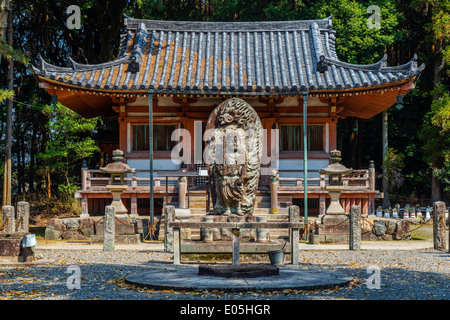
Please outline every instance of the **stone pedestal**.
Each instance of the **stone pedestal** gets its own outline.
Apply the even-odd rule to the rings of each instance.
[[[106,188],[108,190],[112,193],[113,199],[111,204],[110,205],[114,207],[115,207],[115,212],[116,216],[120,217],[121,216],[128,215],[128,211],[126,207],[124,205],[121,198],[122,193],[126,190],[127,190],[128,186],[124,185],[107,185]]]
[[[349,220],[348,216],[343,214],[339,215],[333,214],[335,215],[326,215],[322,217],[321,224],[316,226],[315,234],[320,236],[319,242],[334,243],[346,243],[349,239]]]
[[[214,241],[228,241],[232,240],[231,229],[227,228],[203,228],[200,230],[201,234],[201,239],[203,242],[210,243]],[[257,216],[239,216],[233,215],[229,216],[219,215],[206,215],[202,217],[202,222],[257,222]],[[253,241],[257,240],[257,229],[240,229],[240,238],[245,241]]]
[[[344,188],[341,186],[327,186],[326,189],[328,192],[331,199],[330,200],[330,204],[326,211],[327,216],[328,215],[345,215],[346,213],[344,209],[341,205],[339,201],[339,198]]]

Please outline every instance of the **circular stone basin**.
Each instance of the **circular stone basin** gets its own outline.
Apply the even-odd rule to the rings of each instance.
[[[243,264],[241,265],[224,265],[226,266],[218,265],[203,265],[199,266],[198,271],[198,276],[211,276],[227,278],[251,278],[272,276],[279,275],[279,268],[275,266],[271,265],[255,264]]]

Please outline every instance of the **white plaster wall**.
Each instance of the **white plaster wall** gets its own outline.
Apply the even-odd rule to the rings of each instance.
[[[174,170],[179,170],[180,168],[179,164],[174,164],[171,159],[154,159],[153,161],[153,165],[154,171],[158,171],[159,170],[163,171]],[[149,170],[149,160],[147,159],[129,159],[128,158],[127,163],[131,168],[135,168],[137,170]],[[149,177],[149,173],[143,172],[138,172],[136,177]]]
[[[282,177],[303,177],[303,159],[279,159],[279,171],[280,169],[279,176]],[[307,161],[308,168],[308,177],[318,177],[321,175],[317,172],[314,172],[314,170],[319,170],[328,166],[330,161],[326,159],[311,159]],[[299,170],[296,172],[282,172],[282,170]]]

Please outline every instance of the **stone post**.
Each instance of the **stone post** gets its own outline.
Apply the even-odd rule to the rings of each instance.
[[[292,227],[290,239],[291,237],[291,261],[293,265],[298,265],[299,263],[299,229],[297,228],[293,228]],[[289,221],[291,222],[298,223],[300,220],[300,211],[298,206],[290,206],[289,209]],[[309,227],[305,224],[304,228],[305,228]]]
[[[445,214],[446,206],[444,202],[438,201],[433,204],[433,242],[435,250],[445,250]]]
[[[115,218],[116,208],[113,206],[106,206],[105,208],[104,225],[103,246],[103,251],[112,251],[114,250],[115,242]]]
[[[361,207],[357,206],[351,206],[350,211],[350,217],[349,240],[349,249],[352,250],[360,250],[361,248]]]
[[[86,193],[84,193],[82,194],[81,205],[81,211],[80,218],[88,218],[90,216],[88,211],[88,197]]]
[[[29,231],[29,225],[30,207],[28,202],[22,201],[17,203],[17,217],[18,223],[17,228],[17,232],[21,232],[28,233]]]
[[[186,180],[184,177],[180,177],[182,178],[179,178],[179,189],[178,200],[178,204],[179,208],[186,208]]]
[[[3,223],[2,222],[3,228],[2,233],[10,234],[15,232],[15,213],[14,206],[7,205],[2,207],[2,211]]]
[[[260,243],[264,243],[268,241],[268,229],[264,229],[258,228],[256,230],[256,234],[257,242]],[[263,216],[257,216],[256,218],[257,222],[267,222],[267,217]]]
[[[232,231],[232,264],[235,265],[239,265],[240,263],[240,229],[238,228],[233,228]]]
[[[173,228],[169,228],[169,224],[175,221],[175,207],[170,205],[164,207],[163,212],[164,217],[165,221],[164,245],[164,251],[170,253],[174,252],[173,251],[173,245],[174,239]]]
[[[272,177],[270,187],[271,185],[271,209],[270,213],[275,214],[279,213],[278,212],[278,183],[275,173]]]
[[[202,228],[201,231],[201,237],[204,243],[213,243],[214,241],[214,237],[213,228]],[[203,216],[202,218],[202,222],[214,222],[214,217],[212,216]]]
[[[85,159],[84,158],[82,162],[81,177],[81,188],[83,191],[87,190],[87,183],[86,185],[87,179],[87,163]]]
[[[174,255],[173,256],[173,260],[175,265],[180,265],[181,263],[181,247],[180,232],[180,228],[173,228],[173,251]]]
[[[369,182],[370,190],[375,190],[375,184],[376,178],[375,165],[373,160],[370,160],[369,165]]]

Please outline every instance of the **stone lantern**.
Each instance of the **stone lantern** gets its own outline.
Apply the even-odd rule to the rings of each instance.
[[[327,168],[321,169],[320,174],[325,174],[329,176],[329,185],[325,187],[329,194],[331,199],[330,204],[326,211],[326,214],[333,215],[339,215],[346,214],[344,209],[339,202],[339,198],[344,188],[342,177],[349,174],[354,170],[348,168],[341,164],[340,165],[341,157],[341,151],[337,150],[330,151],[331,159],[331,163]]]
[[[111,175],[111,184],[105,187],[111,192],[113,196],[113,200],[110,206],[114,206],[116,210],[116,215],[127,215],[128,211],[122,202],[121,197],[122,193],[129,187],[125,184],[124,177],[126,173],[134,173],[136,169],[130,168],[126,163],[122,163],[124,152],[117,149],[112,152],[113,157],[112,158],[113,162],[100,169],[101,173],[107,173]]]

